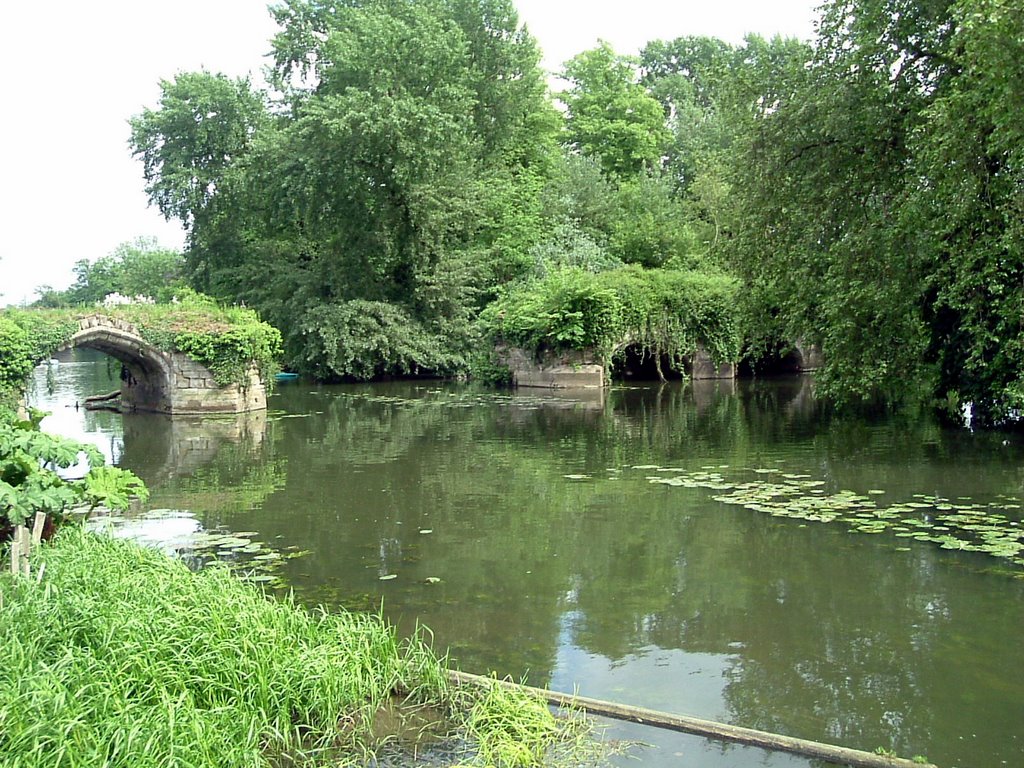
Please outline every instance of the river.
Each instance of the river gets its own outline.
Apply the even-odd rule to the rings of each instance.
[[[116,373],[104,362],[79,359],[37,369],[33,401],[54,413],[43,426],[99,444],[111,460],[138,473],[154,491],[142,516],[260,542],[277,566],[269,588],[291,590],[303,604],[382,611],[405,634],[429,626],[435,647],[465,672],[504,674],[540,686],[857,748],[924,756],[944,768],[1024,766],[1024,568],[1020,550],[1024,447],[1020,436],[947,430],[921,416],[834,417],[815,401],[811,377],[758,381],[620,385],[603,394],[564,395],[542,390],[499,391],[431,381],[337,386],[279,385],[267,413],[206,421],[79,411],[72,406],[84,396],[116,388]],[[698,768],[806,766],[804,759],[633,726],[611,725],[608,738],[640,741],[620,763]]]

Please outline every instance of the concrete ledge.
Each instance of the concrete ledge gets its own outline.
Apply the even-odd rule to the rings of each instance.
[[[578,389],[603,388],[604,371],[603,366],[595,364],[574,367],[555,365],[549,367],[543,366],[537,366],[535,370],[521,370],[512,372],[515,386],[561,389]]]
[[[692,357],[690,375],[693,380],[706,380],[735,379],[737,374],[735,363],[728,363],[716,364],[707,351],[699,347]]]

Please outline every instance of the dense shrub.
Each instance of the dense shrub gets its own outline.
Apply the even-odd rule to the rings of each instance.
[[[27,332],[7,317],[0,316],[0,392],[8,392],[17,391],[22,385],[34,366],[34,361],[32,355],[32,347]]]
[[[549,273],[541,279],[512,287],[482,312],[481,322],[490,337],[535,351],[596,348],[610,351],[621,331],[622,310],[619,299],[613,290],[599,283],[595,275],[578,268],[563,268]]]
[[[348,378],[367,379],[390,375],[444,374],[448,372],[453,362],[442,346],[438,337],[430,333],[401,307],[385,302],[354,300],[332,304],[319,305],[307,311],[297,326],[302,337],[296,345],[301,351],[301,357],[295,364],[301,371],[322,380],[335,380]]]

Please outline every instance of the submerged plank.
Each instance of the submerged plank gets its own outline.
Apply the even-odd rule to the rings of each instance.
[[[451,670],[449,679],[456,684],[495,684],[532,693],[559,707],[573,707],[587,713],[700,736],[721,741],[727,741],[770,750],[783,751],[840,765],[855,766],[859,768],[935,768],[935,766],[901,758],[826,744],[713,721],[536,688],[514,683],[508,680],[499,680]]]

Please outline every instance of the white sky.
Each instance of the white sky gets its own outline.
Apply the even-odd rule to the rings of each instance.
[[[156,107],[160,79],[203,68],[232,76],[259,75],[275,28],[263,0],[91,0],[52,0],[48,2],[13,2],[6,4],[0,25],[0,46],[7,63],[3,83],[4,108],[0,116],[0,305],[34,300],[36,286],[66,287],[72,280],[72,266],[80,259],[94,260],[111,252],[119,244],[141,236],[156,237],[163,246],[179,248],[184,244],[181,229],[147,205],[140,164],[129,155],[127,120],[147,106]],[[628,3],[597,0],[517,0],[520,16],[540,43],[549,70],[604,38],[620,53],[634,53],[649,40],[708,34],[736,43],[748,32],[811,38],[817,0],[632,0]]]

